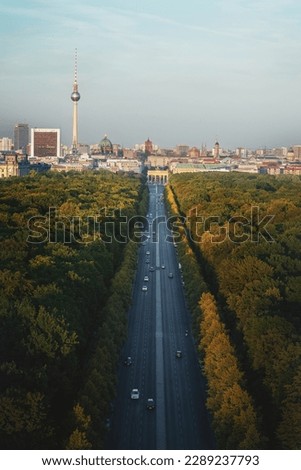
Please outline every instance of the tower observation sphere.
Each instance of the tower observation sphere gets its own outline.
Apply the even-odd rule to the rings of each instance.
[[[71,100],[74,102],[78,102],[80,99],[80,93],[78,91],[74,91],[71,95]]]

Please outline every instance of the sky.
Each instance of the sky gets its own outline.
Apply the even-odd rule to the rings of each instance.
[[[70,98],[74,76],[74,50],[78,49],[78,81],[81,98],[79,102],[79,141],[86,144],[98,143],[106,133],[113,142],[130,147],[149,138],[161,147],[173,147],[178,144],[212,147],[217,139],[222,148],[246,147],[250,148],[288,146],[301,143],[301,0],[0,0],[0,136],[12,136],[14,124],[25,121],[31,127],[61,128],[63,143],[70,145],[72,140],[72,102]]]

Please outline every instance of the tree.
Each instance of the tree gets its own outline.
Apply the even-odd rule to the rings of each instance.
[[[291,383],[285,386],[285,397],[282,402],[282,416],[277,432],[279,438],[282,444],[284,449],[301,449],[301,399],[300,395],[301,383],[301,366],[299,366]]]

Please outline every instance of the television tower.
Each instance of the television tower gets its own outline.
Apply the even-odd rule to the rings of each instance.
[[[73,124],[72,145],[72,153],[74,154],[78,154],[78,102],[80,99],[80,95],[78,91],[77,74],[77,49],[75,49],[75,59],[74,76],[73,91],[71,95],[71,99],[73,102]]]

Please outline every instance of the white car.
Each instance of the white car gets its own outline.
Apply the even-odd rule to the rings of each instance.
[[[139,395],[139,390],[137,389],[132,389],[131,394],[131,399],[139,399],[140,393]]]
[[[146,251],[146,255],[150,255],[150,251]]]
[[[142,291],[147,291],[147,286],[145,285],[142,286]]]
[[[147,276],[144,276],[144,281],[147,282],[149,281],[149,276],[145,275]]]

